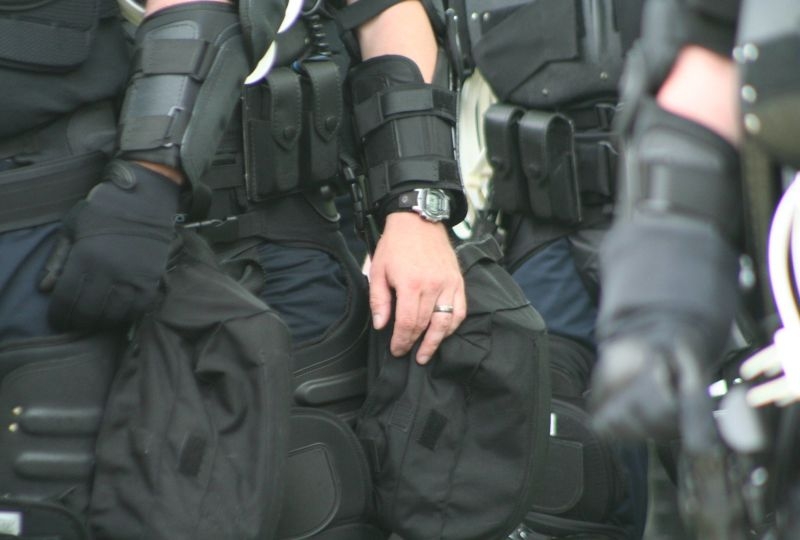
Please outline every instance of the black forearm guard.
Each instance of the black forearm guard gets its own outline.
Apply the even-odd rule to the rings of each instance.
[[[466,215],[466,204],[454,151],[453,131],[456,119],[456,94],[450,90],[425,83],[418,67],[412,60],[401,56],[382,56],[365,61],[354,68],[350,75],[350,87],[354,109],[356,130],[362,143],[367,175],[367,199],[372,209],[380,218],[384,217],[383,204],[402,193],[411,189],[427,187],[446,190],[451,198],[451,215],[448,225],[458,224]]]
[[[183,170],[192,183],[198,182],[211,159],[240,95],[242,83],[249,70],[249,62],[245,51],[237,10],[232,6],[213,1],[180,5],[164,9],[145,19],[138,29],[131,78],[120,117],[119,154],[121,158],[159,163]]]
[[[712,225],[716,231],[732,245],[736,245],[741,238],[742,214],[740,162],[737,151],[730,143],[717,134],[695,122],[668,112],[651,100],[644,100],[639,106],[630,141],[626,140],[625,171],[618,210],[622,214],[635,219],[638,215],[661,216],[675,215]]]

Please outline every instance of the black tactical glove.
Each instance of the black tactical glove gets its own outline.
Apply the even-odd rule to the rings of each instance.
[[[594,371],[590,404],[597,428],[601,433],[627,439],[661,438],[674,437],[677,433],[677,420],[688,397],[703,395],[710,378],[708,371],[722,351],[729,335],[737,298],[738,263],[735,251],[710,225],[678,216],[639,217],[636,221],[617,225],[609,235],[600,257],[604,290],[598,322],[599,359]]]
[[[160,278],[165,271],[171,242],[174,235],[174,219],[178,209],[180,186],[161,175],[137,164],[115,159],[106,169],[103,181],[72,209],[65,219],[62,239],[48,262],[40,287],[45,291],[53,290],[49,314],[54,325],[65,330],[92,330],[117,326],[131,321],[144,312],[156,297]]]

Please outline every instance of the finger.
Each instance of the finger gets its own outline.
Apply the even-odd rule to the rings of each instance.
[[[465,319],[467,315],[467,302],[464,287],[462,281],[453,298],[452,304],[454,308],[446,336],[449,336],[453,334]]]
[[[449,334],[452,320],[454,319],[454,312],[433,311],[423,339],[418,350],[416,361],[421,365],[427,364],[441,343]]]
[[[373,265],[370,270],[369,291],[369,300],[373,323],[373,327],[377,330],[384,328],[388,322],[391,314],[392,304],[392,293],[384,274],[379,267]]]
[[[418,290],[398,290],[395,314],[395,322],[390,347],[391,352],[395,356],[401,356],[409,352],[413,346],[414,342],[418,339],[425,327],[423,324],[424,318],[421,317],[420,304],[421,299]]]

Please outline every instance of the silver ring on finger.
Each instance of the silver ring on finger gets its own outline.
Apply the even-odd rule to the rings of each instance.
[[[454,307],[453,305],[443,304],[438,304],[434,306],[433,311],[435,313],[453,313],[454,311]]]

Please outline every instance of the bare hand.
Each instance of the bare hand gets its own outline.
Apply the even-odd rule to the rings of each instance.
[[[457,259],[443,224],[426,222],[414,213],[394,213],[387,216],[385,228],[372,259],[370,269],[370,303],[375,329],[382,329],[391,316],[393,291],[396,297],[395,324],[390,346],[393,356],[401,356],[409,352],[424,331],[425,335],[419,347],[416,360],[421,364],[427,363],[445,337],[451,335],[466,317],[466,300],[463,280]],[[434,306],[452,306],[452,312],[434,312]]]

